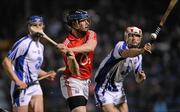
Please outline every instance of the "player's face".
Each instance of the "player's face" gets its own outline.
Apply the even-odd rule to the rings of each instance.
[[[28,27],[29,32],[33,39],[38,38],[42,35],[36,35],[37,33],[32,31],[30,27],[36,27],[38,29],[43,29],[44,28],[44,24],[41,22],[36,22],[29,24]],[[35,33],[36,33],[36,34],[35,35]]]
[[[37,28],[38,29],[43,29],[44,25],[42,22],[36,22],[29,24],[29,29],[31,32],[30,27],[32,27],[32,26]]]
[[[129,33],[128,36],[128,42],[127,40],[128,45],[135,46],[139,46],[140,42],[141,42],[141,38],[142,38],[139,34],[135,34]]]
[[[83,20],[79,21],[78,26],[78,30],[85,32],[89,30],[90,24],[90,22],[86,19],[87,20]]]

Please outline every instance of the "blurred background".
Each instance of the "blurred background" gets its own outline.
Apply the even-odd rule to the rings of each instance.
[[[26,34],[26,21],[28,16],[33,15],[40,15],[44,17],[46,27],[45,28],[45,32],[57,42],[62,42],[67,33],[67,29],[63,18],[66,11],[70,9],[82,9],[87,10],[92,17],[92,29],[97,32],[98,45],[95,51],[95,55],[93,73],[94,74],[103,58],[105,57],[119,40],[123,40],[124,29],[128,26],[138,26],[143,30],[144,38],[147,38],[151,32],[154,32],[158,24],[170,1],[171,0],[62,0],[1,0],[0,3],[0,61],[2,64],[2,61],[13,44],[16,41]],[[154,49],[152,55],[145,55],[143,59],[143,67],[147,75],[147,80],[140,85],[135,82],[133,74],[131,74],[125,79],[124,86],[126,91],[128,102],[130,112],[180,112],[180,68],[180,18],[180,6],[178,3],[168,18],[168,19],[159,35],[157,40],[154,44]],[[61,93],[59,80],[61,73],[59,73],[55,81],[44,80],[40,82],[44,93],[45,112],[70,112]],[[55,47],[50,43],[44,40],[42,40],[45,46],[45,60],[42,68],[46,70],[56,69],[64,65],[61,55]],[[11,111],[11,101],[9,93],[10,81],[7,75],[4,71],[1,64],[0,67],[0,106]],[[92,84],[90,90],[90,95],[87,107],[89,112],[98,112],[98,110],[95,106],[95,103],[93,93],[94,82],[92,76]]]

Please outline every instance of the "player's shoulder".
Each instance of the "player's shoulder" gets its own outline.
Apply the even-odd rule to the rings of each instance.
[[[92,30],[88,30],[88,33],[86,34],[88,34],[90,38],[95,39],[96,39],[96,32]]]
[[[115,46],[115,50],[123,50],[128,49],[127,45],[125,41],[119,41]]]
[[[96,33],[96,32],[92,30],[88,30],[89,33]]]
[[[27,44],[28,43],[30,42],[30,38],[29,40],[28,36],[25,36],[15,42],[14,44],[14,48],[16,46],[24,46],[24,48]]]
[[[88,34],[91,35],[96,35],[96,32],[92,30],[88,30]]]
[[[126,42],[124,41],[120,41],[115,45],[122,46],[127,46]]]

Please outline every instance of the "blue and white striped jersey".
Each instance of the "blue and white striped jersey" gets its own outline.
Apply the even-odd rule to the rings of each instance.
[[[121,52],[124,50],[128,49],[128,47],[125,41],[119,41],[116,45],[115,47],[101,63],[96,73],[95,78],[95,83],[96,81],[98,85],[105,86],[108,84],[113,85],[117,82],[122,82],[129,72],[133,71],[135,73],[142,70],[142,55],[139,55],[135,57],[131,58],[130,57],[126,58],[122,58],[121,56]]]
[[[8,58],[12,60],[14,66],[14,70],[19,79],[26,83],[29,83],[35,80],[37,80],[38,76],[38,73],[42,64],[43,60],[43,56],[44,46],[38,41],[33,41],[31,37],[29,35],[22,38],[15,43],[12,48],[8,53]]]

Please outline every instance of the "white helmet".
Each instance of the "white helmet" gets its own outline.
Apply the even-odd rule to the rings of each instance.
[[[127,27],[125,33],[124,33],[124,38],[126,42],[128,42],[129,36],[130,34],[135,34],[135,35],[138,35],[140,38],[142,38],[142,30],[139,28],[138,27],[132,26],[131,27]],[[140,43],[136,47],[138,47]],[[127,43],[128,44],[128,43]]]

